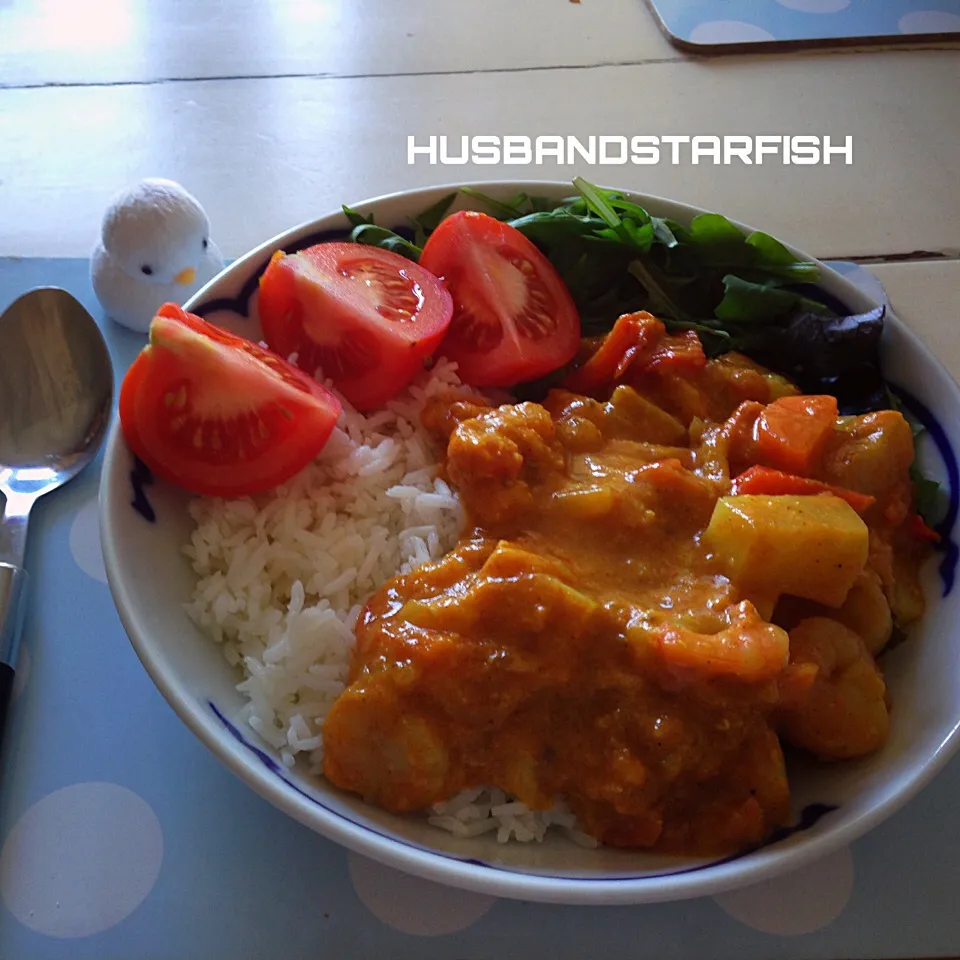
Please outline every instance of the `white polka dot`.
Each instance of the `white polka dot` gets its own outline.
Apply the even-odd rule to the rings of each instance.
[[[960,31],[960,14],[945,11],[929,10],[919,10],[908,13],[901,18],[898,24],[900,32],[904,34],[937,33],[947,33]]]
[[[18,656],[18,661],[15,667],[15,676],[12,691],[12,701],[16,701],[22,694],[27,684],[30,675],[31,665],[31,659],[28,651],[26,647],[21,645]]]
[[[748,926],[766,933],[784,936],[792,936],[810,933],[825,928],[842,913],[849,901],[853,889],[854,873],[852,856],[849,849],[844,849],[809,866],[780,877],[742,889],[716,896],[715,900],[726,913]]]
[[[361,901],[382,922],[404,933],[422,936],[435,936],[454,933],[466,929],[486,914],[495,902],[495,898],[434,883],[399,872],[352,852],[349,856],[349,872],[354,887]]]
[[[146,898],[156,882],[163,856],[163,839],[160,825],[151,807],[132,791],[113,783],[87,782],[66,787],[46,796],[23,814],[7,837],[0,854],[0,897],[17,920],[38,933],[61,938],[85,937],[105,930],[122,921]]]
[[[734,20],[705,21],[692,29],[690,36],[691,42],[698,44],[727,44],[749,42],[771,41],[775,39],[769,32],[753,24]]]
[[[99,522],[98,501],[95,496],[79,510],[71,526],[69,538],[70,550],[78,566],[90,577],[105,583],[107,579],[104,567],[99,532]]]
[[[780,5],[798,11],[810,13],[833,13],[841,11],[850,5],[851,0],[776,0]]]

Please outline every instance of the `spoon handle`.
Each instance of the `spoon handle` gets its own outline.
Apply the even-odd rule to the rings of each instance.
[[[13,680],[19,649],[20,638],[26,606],[25,599],[26,572],[22,567],[0,562],[0,747],[2,747],[3,733],[7,711],[12,697]]]

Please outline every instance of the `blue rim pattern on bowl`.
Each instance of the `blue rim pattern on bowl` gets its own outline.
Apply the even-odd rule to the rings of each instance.
[[[594,884],[616,884],[638,880],[660,879],[693,873],[734,862],[760,850],[769,848],[813,827],[825,816],[838,810],[840,806],[820,803],[812,803],[803,808],[796,824],[789,825],[779,828],[764,841],[727,856],[690,867],[656,873],[646,873],[620,876],[612,879],[588,877],[577,878]],[[253,754],[263,766],[287,786],[306,799],[327,811],[333,813],[357,827],[406,846],[421,850],[429,849],[422,846],[383,832],[331,808],[298,786],[283,775],[283,767],[275,758],[246,738],[237,726],[228,719],[215,703],[208,701],[208,705],[214,715],[234,739]],[[498,864],[473,858],[463,858],[431,849],[432,854],[451,860],[478,865],[490,869],[506,872],[515,872]],[[546,878],[560,880],[570,878],[566,876],[543,874]]]
[[[150,502],[145,488],[154,482],[153,474],[147,465],[137,457],[134,457],[134,462],[129,474],[132,491],[131,505],[134,510],[150,523],[156,523],[156,512]]]
[[[940,545],[944,552],[944,556],[939,567],[939,572],[943,585],[943,597],[949,596],[954,586],[956,571],[960,550],[952,535],[960,507],[960,469],[957,458],[943,427],[934,414],[920,401],[902,388],[890,386],[907,410],[921,425],[933,440],[946,470],[948,502],[944,517],[934,526],[941,539]]]

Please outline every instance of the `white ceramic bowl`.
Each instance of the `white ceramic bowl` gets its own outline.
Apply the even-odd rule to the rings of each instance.
[[[131,507],[133,458],[115,425],[106,450],[101,492],[101,530],[106,571],[121,618],[139,657],[158,688],[186,724],[221,761],[259,794],[305,825],[351,849],[408,872],[440,882],[506,897],[580,904],[652,902],[711,894],[789,871],[847,844],[882,821],[919,791],[943,765],[960,740],[960,590],[946,590],[934,562],[926,579],[929,613],[910,640],[885,656],[882,663],[895,703],[891,735],[884,749],[870,759],[833,766],[809,766],[791,770],[795,830],[760,849],[720,861],[691,861],[609,849],[585,850],[558,836],[542,843],[498,845],[491,837],[460,841],[416,818],[397,817],[374,808],[322,781],[281,767],[274,753],[236,720],[243,702],[234,685],[241,679],[180,608],[190,595],[194,576],[180,548],[189,539],[188,494],[159,482],[142,492],[156,516],[153,523]],[[949,375],[912,332],[891,316],[885,332],[884,355],[886,375],[935,415],[937,424],[922,450],[925,466],[951,486],[950,529],[956,516],[958,476],[951,449],[960,449],[960,392]],[[288,230],[246,254],[195,295],[186,307],[247,336],[259,337],[255,292],[257,276],[275,250],[307,245],[320,235],[346,228],[344,215],[336,213]],[[453,189],[448,186],[382,197],[359,205],[361,212],[375,212],[378,224],[397,226]],[[834,271],[824,268],[821,286],[856,312],[877,306],[870,298]],[[505,198],[519,191],[561,197],[573,192],[569,183],[476,183],[488,195]],[[639,194],[634,198],[655,214],[688,223],[699,209]]]

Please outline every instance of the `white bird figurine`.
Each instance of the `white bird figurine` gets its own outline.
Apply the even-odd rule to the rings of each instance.
[[[124,326],[145,333],[159,307],[166,302],[183,303],[223,268],[223,258],[210,236],[209,220],[199,202],[179,184],[169,180],[154,178],[144,180],[115,196],[103,217],[100,241],[94,249],[91,260],[91,278],[94,290],[108,316]]]

